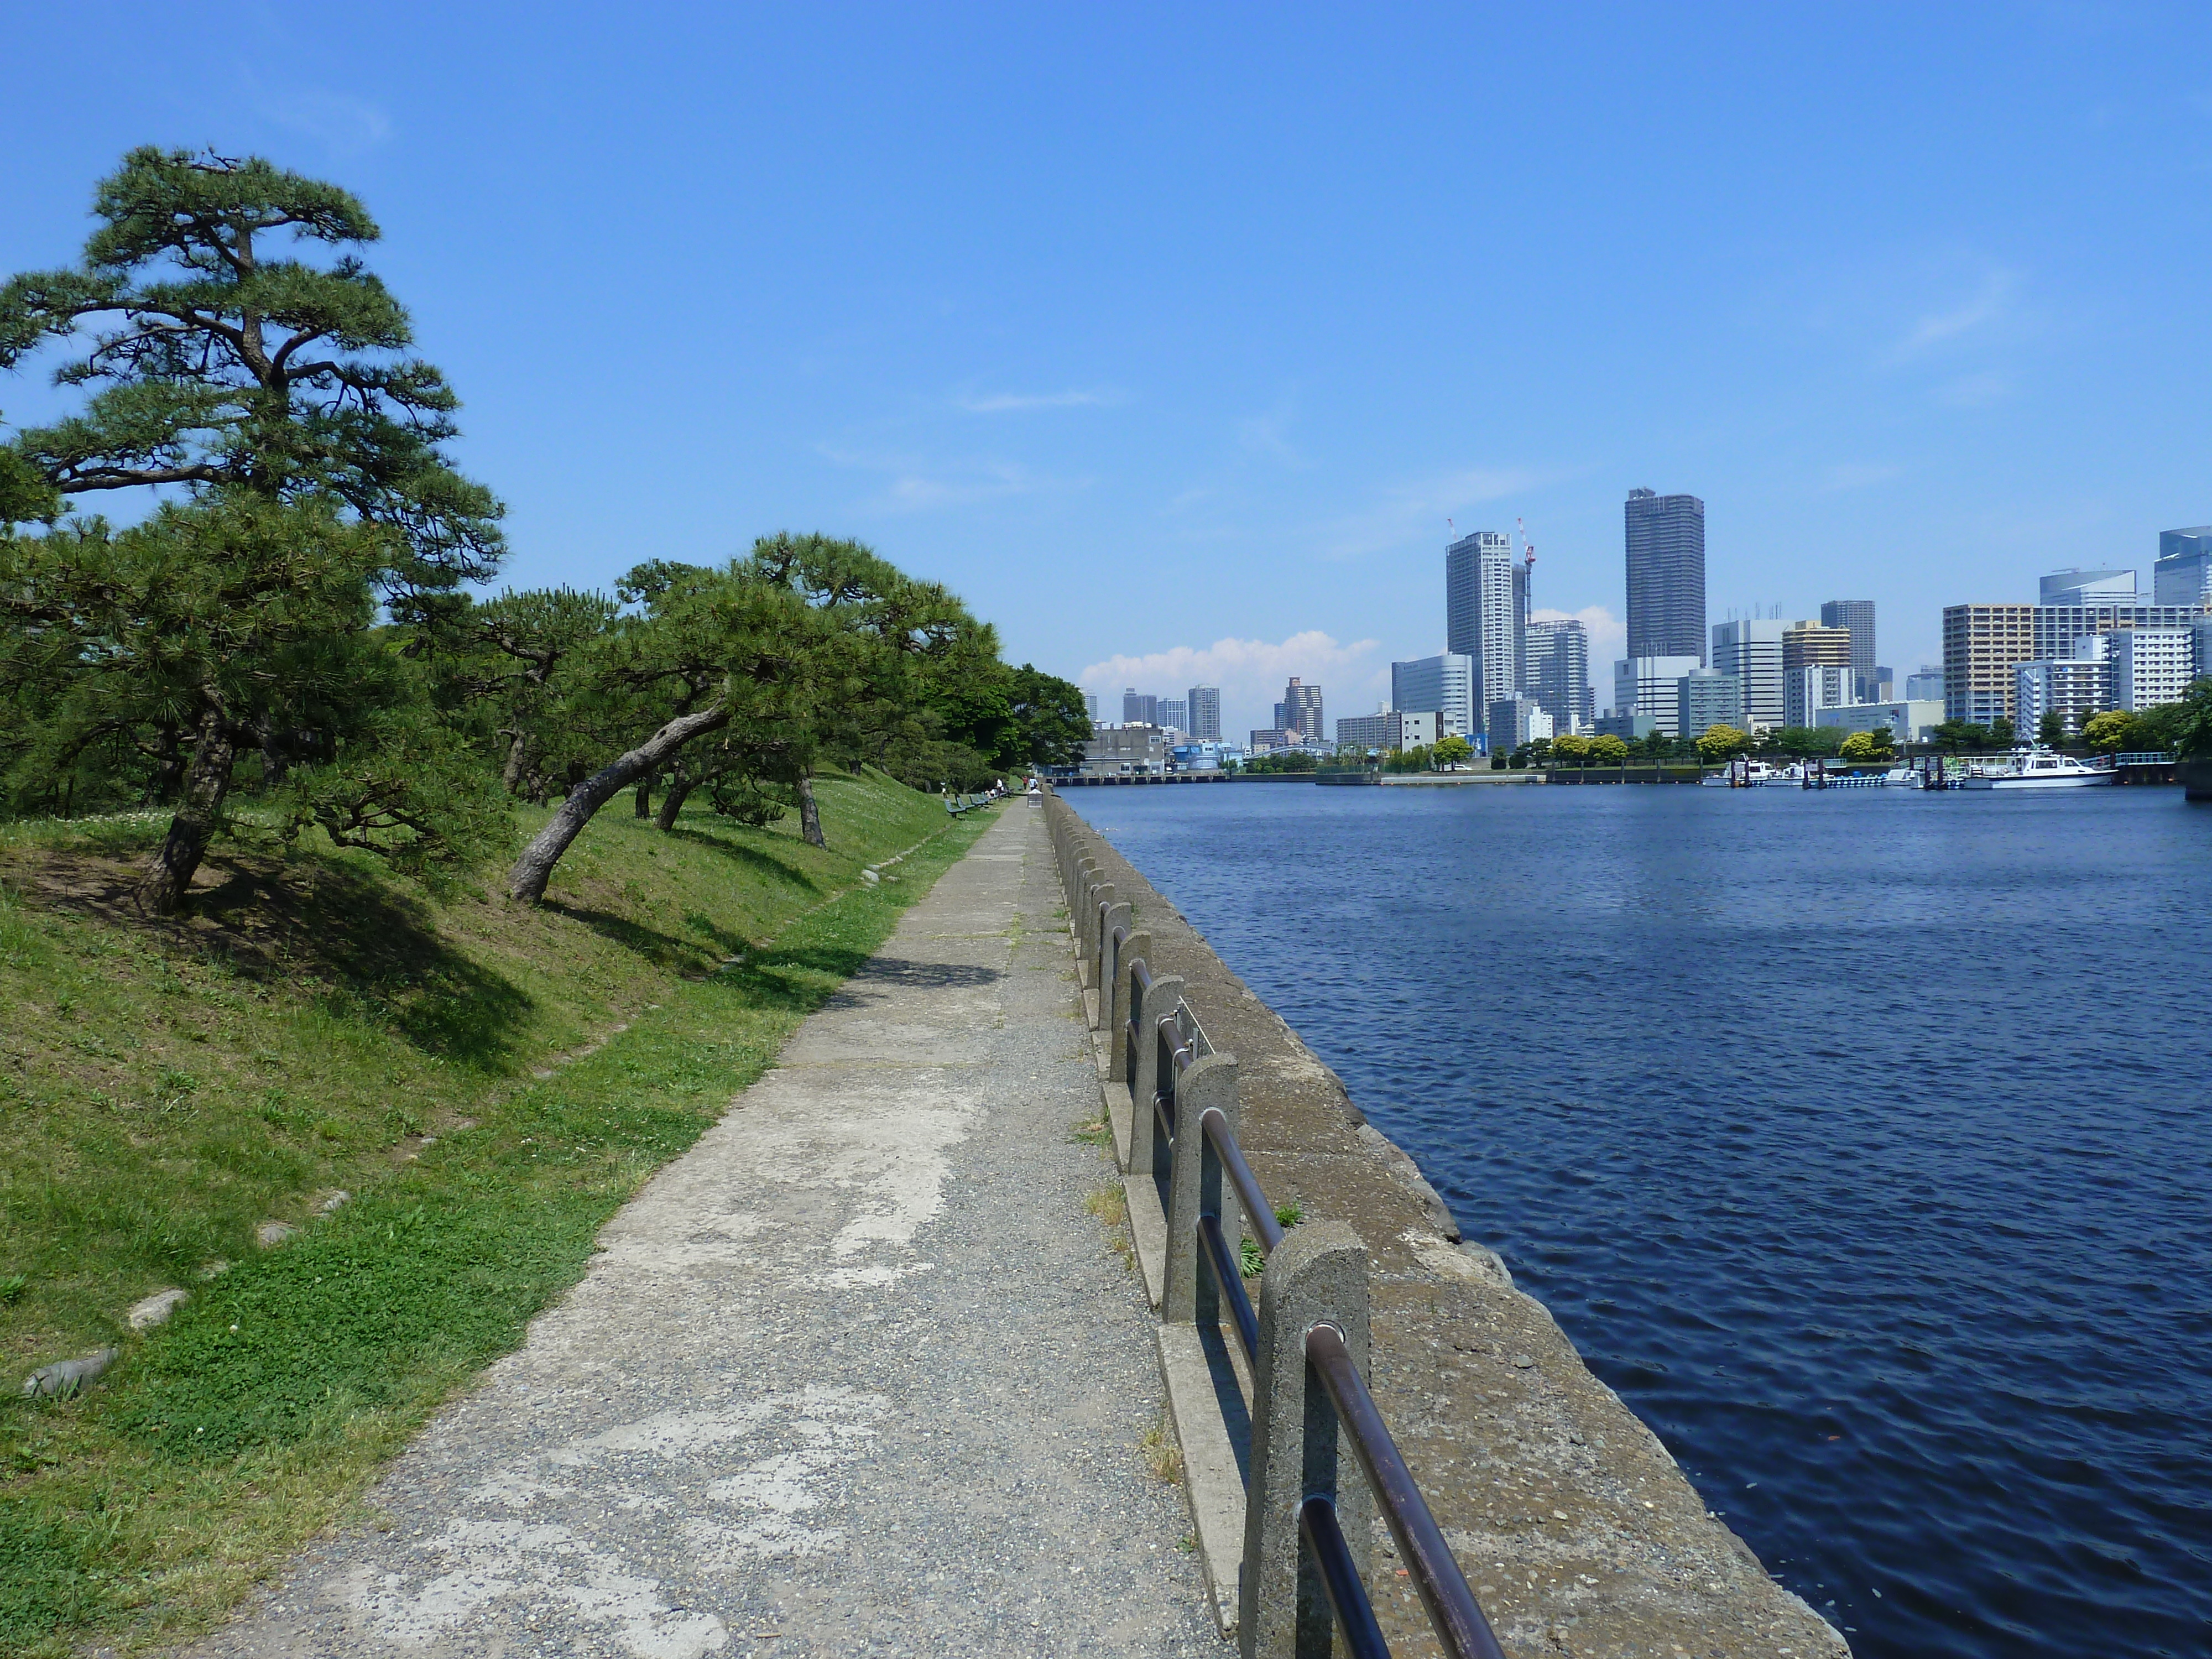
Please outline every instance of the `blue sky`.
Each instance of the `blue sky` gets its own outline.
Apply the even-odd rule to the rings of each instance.
[[[2045,570],[2112,561],[2148,572],[2160,528],[2212,520],[2206,206],[2212,183],[2212,13],[2201,7],[1525,8],[290,7],[206,3],[187,9],[50,6],[13,20],[0,79],[0,270],[71,258],[94,180],[137,142],[257,152],[356,189],[386,232],[373,255],[465,401],[462,462],[509,502],[513,582],[602,585],[641,557],[721,558],[776,526],[849,533],[957,589],[1001,628],[1008,653],[1105,690],[1221,682],[1232,727],[1260,723],[1285,672],[1322,682],[1333,715],[1373,706],[1392,658],[1439,650],[1445,529],[1526,527],[1538,550],[1536,603],[1607,622],[1622,610],[1621,497],[1638,484],[1706,499],[1710,612],[1869,596],[1879,603],[1882,659],[1904,671],[1934,655],[1943,603],[2028,597]],[[11,420],[50,411],[54,396],[34,374],[0,382]]]

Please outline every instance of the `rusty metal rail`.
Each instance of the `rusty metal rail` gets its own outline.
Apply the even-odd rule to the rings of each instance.
[[[1305,1363],[1376,1500],[1437,1638],[1449,1659],[1504,1659],[1498,1643],[1389,1431],[1336,1326],[1317,1322],[1303,1336]],[[1196,1218],[1194,1243],[1212,1304],[1224,1312],[1249,1366],[1260,1364],[1260,1322],[1244,1285],[1241,1251],[1224,1230],[1219,1190],[1224,1182],[1264,1257],[1280,1247],[1285,1232],[1222,1110],[1208,1108],[1187,1124],[1177,1109],[1178,1082],[1200,1056],[1181,1006],[1158,1016],[1149,1038],[1158,1045],[1152,1099],[1130,1103],[1153,1120],[1152,1176],[1164,1183],[1170,1175],[1178,1132],[1198,1135],[1204,1164],[1200,1190],[1210,1194]],[[1388,1659],[1389,1650],[1340,1521],[1334,1493],[1312,1491],[1297,1505],[1297,1524],[1304,1555],[1317,1576],[1347,1650],[1358,1659]],[[1114,1037],[1124,1045],[1125,1076],[1138,1078],[1142,1014],[1156,978],[1143,957],[1122,958],[1134,930],[1111,922],[1113,902],[1106,898],[1094,910],[1102,1020],[1117,1006],[1130,1011]],[[1109,985],[1109,972],[1127,987]]]

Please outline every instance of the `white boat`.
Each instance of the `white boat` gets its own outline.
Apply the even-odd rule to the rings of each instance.
[[[1701,780],[1705,787],[1740,787],[1769,786],[1802,787],[1803,779],[1802,764],[1780,769],[1764,760],[1739,759],[1720,774]]]
[[[1975,768],[1962,780],[1960,787],[1968,790],[2073,787],[2113,784],[2117,775],[2112,768],[2091,766],[2073,757],[2059,754],[2039,745],[2014,750],[2008,767],[1994,769]]]
[[[1913,788],[1921,787],[1922,781],[1919,773],[1911,766],[1897,766],[1890,769],[1882,775],[1881,781],[1884,786]]]

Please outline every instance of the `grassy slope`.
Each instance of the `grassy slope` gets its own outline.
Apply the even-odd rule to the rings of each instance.
[[[130,1649],[206,1626],[272,1561],[337,1516],[443,1397],[520,1338],[526,1322],[581,1274],[599,1224],[658,1167],[686,1148],[977,832],[981,813],[951,825],[937,800],[877,778],[823,786],[827,850],[805,847],[788,823],[755,831],[695,815],[663,837],[617,804],[586,832],[534,914],[471,890],[428,900],[393,887],[357,855],[223,860],[188,922],[148,925],[120,900],[131,860],[160,830],[154,822],[16,829],[0,841],[0,1295],[22,1274],[0,1325],[0,1653],[62,1653],[94,1633]],[[100,1386],[73,1402],[23,1402],[14,1384],[34,1365],[115,1343],[124,1356]],[[121,1316],[132,1300],[168,1285],[193,1292],[168,1328],[133,1338]],[[860,866],[928,838],[883,889],[853,886]],[[253,1229],[270,1218],[302,1229],[283,1249],[258,1250]],[[354,1198],[325,1216],[319,1200],[341,1188]]]

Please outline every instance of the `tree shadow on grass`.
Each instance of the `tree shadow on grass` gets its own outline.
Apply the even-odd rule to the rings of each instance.
[[[684,920],[706,939],[689,938],[658,929],[613,912],[547,899],[541,908],[575,922],[659,967],[696,977],[712,969],[720,961],[743,950],[746,942],[741,936],[720,927],[696,912],[688,913]]]
[[[668,831],[669,836],[705,848],[741,864],[775,883],[815,893],[822,891],[822,884],[811,875],[787,863],[766,849],[730,840],[680,824]]]
[[[413,896],[338,864],[308,854],[282,861],[230,850],[209,857],[193,884],[185,910],[171,918],[147,915],[133,897],[143,868],[100,854],[68,849],[45,849],[9,860],[0,877],[35,908],[89,917],[172,953],[188,955],[251,981],[321,990],[325,1009],[337,1017],[364,1016],[391,1027],[417,1048],[473,1069],[503,1071],[512,1061],[514,1031],[532,1005],[522,988],[460,953],[440,938],[429,908]]]

